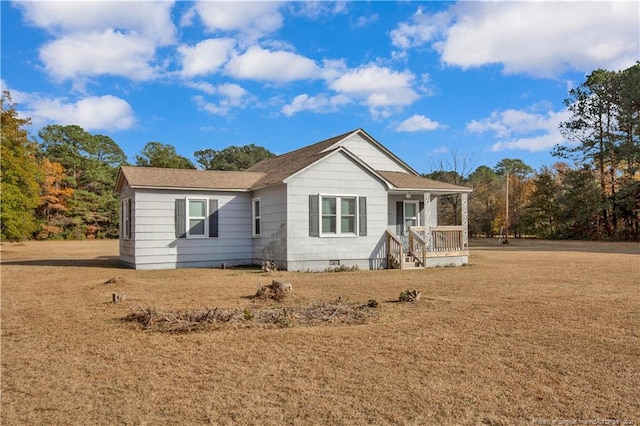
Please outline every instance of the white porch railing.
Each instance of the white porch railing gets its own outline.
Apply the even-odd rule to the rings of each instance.
[[[387,230],[387,240],[389,268],[396,269],[402,269],[403,259],[408,255],[412,256],[422,267],[426,267],[428,258],[433,257],[439,257],[468,255],[468,242],[465,240],[462,226],[443,226],[429,227],[429,233],[426,232],[426,227],[422,226],[414,226],[409,228],[408,233],[408,244],[404,244],[402,239],[391,231]]]
[[[414,231],[424,239],[427,244],[427,251],[431,253],[446,252],[460,252],[468,250],[468,246],[463,237],[463,226],[437,226],[429,228],[429,235],[427,235],[424,226],[412,227],[410,229]]]
[[[403,242],[393,233],[387,230],[387,243],[388,253],[387,257],[388,263],[388,268],[395,269],[402,269],[403,246]]]
[[[421,234],[417,232],[414,227],[410,227],[409,232],[409,251],[418,262],[424,267],[426,266],[427,250],[428,244]]]

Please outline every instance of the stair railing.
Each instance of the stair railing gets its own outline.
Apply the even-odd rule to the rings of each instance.
[[[387,230],[387,241],[388,253],[387,257],[388,263],[388,267],[392,269],[401,269],[402,267],[403,245],[402,241],[394,234]]]

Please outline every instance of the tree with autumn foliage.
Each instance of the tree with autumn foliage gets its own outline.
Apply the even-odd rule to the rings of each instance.
[[[40,162],[40,166],[44,174],[44,180],[42,184],[40,198],[40,204],[38,208],[38,216],[42,222],[36,236],[38,239],[61,238],[65,228],[73,222],[66,213],[69,211],[69,201],[73,195],[73,188],[69,185],[64,168],[59,162],[51,162],[46,156]]]
[[[48,164],[43,159],[49,160],[48,172],[53,187],[44,187],[42,193],[46,195],[41,206],[41,217],[44,222],[42,230],[38,235],[44,238],[62,238],[71,239],[94,238],[115,238],[118,234],[118,202],[113,193],[117,171],[120,165],[126,164],[126,156],[122,150],[110,137],[103,135],[93,135],[77,125],[47,125],[39,133],[44,167]],[[61,198],[53,197],[62,202],[50,204],[47,197],[62,189],[69,191]],[[45,215],[46,210],[51,212],[51,205],[55,206],[53,215]]]
[[[2,203],[0,215],[0,236],[3,241],[8,240],[12,241],[29,238],[37,228],[37,221],[35,215],[35,210],[39,202],[39,193],[42,174],[36,161],[37,144],[28,139],[28,133],[24,127],[31,123],[29,119],[19,117],[9,92],[3,90],[1,104],[0,174]]]

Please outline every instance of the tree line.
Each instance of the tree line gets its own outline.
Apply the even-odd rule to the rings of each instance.
[[[633,240],[640,240],[640,63],[622,71],[596,70],[578,87],[570,91],[565,103],[572,116],[560,125],[560,131],[571,144],[554,147],[552,153],[559,161],[535,171],[521,160],[505,158],[493,167],[481,166],[470,172],[466,158],[454,156],[437,170],[426,176],[460,185],[467,185],[474,189],[469,200],[470,234],[490,236],[503,232],[517,237],[530,236],[546,238]],[[459,200],[455,197],[444,197],[440,205],[440,219],[452,224],[459,223]]]
[[[565,103],[572,116],[559,127],[570,144],[555,147],[552,153],[560,161],[536,171],[519,159],[504,158],[493,167],[483,165],[472,170],[465,158],[455,154],[426,177],[474,188],[469,200],[469,227],[471,235],[490,236],[507,232],[511,235],[551,238],[638,240],[640,233],[640,63],[622,71],[596,70],[578,87],[570,91]],[[0,155],[1,187],[0,236],[1,240],[47,239],[118,238],[118,202],[113,193],[118,167],[128,164],[124,151],[108,136],[90,133],[76,125],[49,125],[42,128],[34,139],[25,130],[31,120],[19,117],[8,92],[3,92]],[[274,154],[262,147],[253,145],[231,146],[222,150],[204,149],[193,153],[198,165],[178,154],[173,146],[153,141],[146,144],[135,158],[135,165],[147,167],[196,168],[215,170],[243,170]],[[440,224],[459,224],[461,211],[459,197],[443,196],[438,204]]]
[[[108,136],[90,133],[78,125],[49,125],[42,128],[35,139],[30,137],[26,129],[31,120],[19,117],[8,92],[2,92],[1,148],[0,157],[2,207],[0,213],[0,228],[2,241],[12,241],[24,239],[74,239],[117,238],[119,233],[119,203],[113,192],[119,167],[128,164],[124,151]],[[266,149],[252,144],[240,147],[232,146],[222,150],[206,149],[193,153],[201,169],[242,170],[263,159],[275,155]],[[191,160],[178,154],[173,146],[152,141],[146,144],[139,154],[135,156],[135,165],[147,167],[182,168],[196,169]]]

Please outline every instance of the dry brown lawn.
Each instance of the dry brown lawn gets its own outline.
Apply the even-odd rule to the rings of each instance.
[[[473,241],[470,267],[422,270],[327,273],[265,273],[248,269],[145,271],[121,269],[117,261],[117,241],[29,242],[19,245],[2,243],[1,296],[1,421],[2,425],[88,424],[462,424],[640,424],[640,247],[636,244],[569,242],[513,241],[506,247],[490,241]],[[293,283],[293,294],[284,303],[293,307],[335,298],[365,303],[371,298],[381,302],[377,317],[362,325],[323,325],[270,328],[232,326],[181,334],[142,330],[138,324],[121,321],[137,305],[167,310],[257,307],[249,297],[274,277]],[[395,303],[401,290],[420,289],[423,299],[417,304]],[[112,292],[127,294],[123,303],[111,304]],[[116,284],[103,284],[114,276]]]

